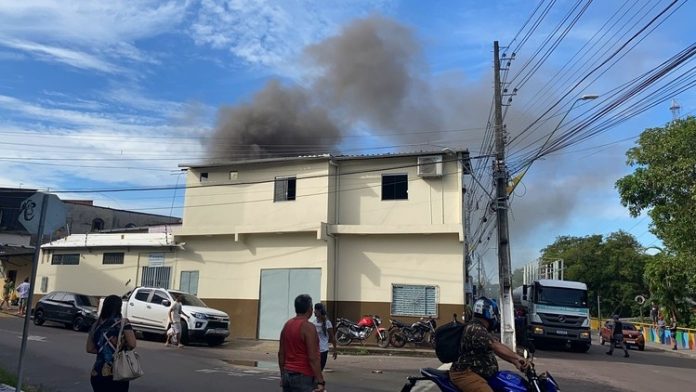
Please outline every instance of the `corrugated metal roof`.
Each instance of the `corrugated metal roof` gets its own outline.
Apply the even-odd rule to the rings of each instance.
[[[92,234],[74,234],[59,240],[42,245],[42,249],[73,248],[100,247],[166,247],[175,245],[173,237],[170,233],[122,233],[118,234],[104,233],[96,233]]]
[[[465,152],[469,153],[467,149],[458,149],[446,151],[448,149],[442,149],[438,150],[432,150],[405,152],[399,152],[375,154],[342,154],[336,155],[328,154],[309,155],[289,157],[257,158],[259,159],[245,159],[225,161],[215,161],[190,164],[179,164],[178,166],[182,168],[199,168],[236,165],[245,164],[254,164],[280,162],[302,161],[325,160],[333,159],[338,160],[378,159],[413,156],[432,155],[441,154],[452,151],[455,153]]]

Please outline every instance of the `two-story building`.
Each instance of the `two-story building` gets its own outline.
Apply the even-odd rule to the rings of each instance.
[[[462,312],[463,290],[462,162],[468,152],[456,153],[417,153],[362,156],[317,156],[247,160],[208,165],[181,165],[187,169],[187,183],[182,230],[174,237],[183,250],[177,250],[178,268],[186,271],[199,270],[198,294],[210,304],[231,314],[234,336],[277,339],[284,322],[294,315],[293,300],[297,294],[307,293],[327,304],[332,317],[357,318],[365,313],[383,316],[439,316],[449,319],[453,312]]]
[[[462,164],[468,152],[448,153],[417,153],[362,156],[317,156],[259,159],[199,165],[182,165],[187,172],[183,225],[171,238],[156,234],[92,234],[70,237],[44,246],[38,278],[44,283],[38,294],[55,289],[80,291],[94,295],[118,294],[139,285],[154,285],[196,292],[207,304],[230,313],[232,336],[277,340],[284,321],[294,316],[293,300],[297,294],[306,293],[327,304],[331,316],[355,319],[364,314],[378,314],[386,320],[390,317],[416,317],[430,315],[449,320],[453,313],[462,311],[463,296]],[[108,287],[111,292],[97,292]]]

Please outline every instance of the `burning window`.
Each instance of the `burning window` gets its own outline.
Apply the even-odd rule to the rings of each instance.
[[[275,177],[274,202],[296,200],[296,177]]]

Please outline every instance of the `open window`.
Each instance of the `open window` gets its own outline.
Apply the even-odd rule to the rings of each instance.
[[[408,178],[407,174],[382,174],[382,200],[408,200]]]
[[[285,201],[291,201],[296,199],[296,177],[275,177],[274,196],[274,202]]]

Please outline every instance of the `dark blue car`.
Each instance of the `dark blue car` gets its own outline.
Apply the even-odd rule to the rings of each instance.
[[[97,312],[98,300],[96,297],[72,292],[54,291],[42,297],[35,307],[33,312],[35,325],[42,325],[47,321],[59,323],[76,331],[83,331],[89,329],[98,317]]]

